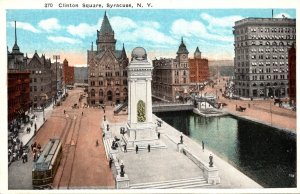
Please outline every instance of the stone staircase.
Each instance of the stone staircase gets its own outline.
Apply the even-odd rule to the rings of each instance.
[[[191,178],[175,180],[167,181],[156,182],[142,183],[132,184],[130,185],[130,189],[181,189],[200,188],[205,188],[214,186],[212,184],[208,184],[204,177],[194,177],[196,178]]]

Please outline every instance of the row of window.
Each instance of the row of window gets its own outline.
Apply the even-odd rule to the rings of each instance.
[[[273,80],[284,79],[288,79],[288,76],[283,74],[281,75],[272,75],[274,76],[270,75],[254,75],[252,76],[252,80],[271,80],[273,76]]]
[[[292,44],[291,42],[287,42],[285,43],[281,42],[277,43],[278,42],[272,42],[272,43],[268,41],[252,41],[248,43],[250,44],[248,44],[247,40],[246,42],[238,42],[237,44],[233,44],[237,47],[250,46],[276,46],[280,45],[278,46],[291,46]]]
[[[253,53],[259,52],[257,53],[262,53],[267,52],[265,53],[275,52],[273,53],[282,52],[287,52],[287,49],[281,48],[259,48],[257,49],[253,48],[249,50]],[[238,50],[237,53],[241,53],[243,52]]]
[[[175,76],[179,76],[179,71],[177,69],[175,72]],[[183,72],[183,76],[186,76],[187,74],[185,70]]]
[[[95,97],[96,96],[96,92],[95,89],[91,89],[90,93],[91,95],[91,97]],[[123,92],[123,96],[127,96],[127,92],[128,92],[126,88],[124,88],[122,92]],[[101,88],[99,91],[99,96],[104,96],[104,92]],[[119,89],[116,89],[115,94],[116,96],[120,96],[120,92]],[[112,91],[108,91],[106,95],[109,96],[113,95]]]
[[[116,72],[113,74],[113,72],[105,72],[105,76],[108,77],[113,77],[114,74],[114,76],[119,77],[120,76],[120,72],[116,71],[118,72]],[[103,77],[104,76],[104,72],[99,72],[98,75],[99,77]],[[90,74],[91,77],[95,77],[96,75],[93,71],[92,69],[92,72]],[[123,76],[126,77],[127,77],[127,71],[123,71]]]
[[[247,28],[237,29],[235,31],[236,35],[246,33],[249,31],[250,32],[257,32],[264,33],[262,32],[269,33],[294,33],[296,32],[296,28],[290,28],[284,27],[286,28],[280,27],[272,27],[274,28],[266,27],[247,27],[249,28],[245,27]]]
[[[270,72],[279,73],[288,73],[288,68],[284,69],[285,68],[278,68],[280,69],[276,68],[272,69],[274,71],[271,71],[271,68],[253,68],[252,70],[251,68],[251,73],[272,73]],[[249,71],[249,69],[245,69],[245,72],[244,69],[241,69],[239,68],[234,71],[237,73],[248,73]]]
[[[115,84],[116,85],[120,85],[120,80],[114,80],[116,81],[111,80],[108,80],[104,81],[98,81],[98,85],[97,86],[104,86],[104,82],[105,82],[107,86],[111,86]],[[90,84],[90,86],[96,86],[96,82],[97,83],[96,81],[91,81]],[[127,79],[124,79],[123,81],[123,85],[127,85]]]
[[[274,63],[274,60],[271,64],[271,62],[264,62],[266,63],[262,62],[251,62],[252,67],[253,66],[258,66],[256,65],[261,66],[271,66],[272,63],[272,66],[278,66],[278,63],[279,65],[280,66],[284,66],[286,63],[286,66],[288,66],[288,62],[284,63],[286,62],[279,62],[279,63],[276,61]]]

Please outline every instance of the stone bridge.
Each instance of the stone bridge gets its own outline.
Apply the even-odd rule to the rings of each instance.
[[[152,111],[153,113],[158,112],[163,112],[180,111],[193,110],[194,106],[195,105],[189,104],[173,103],[153,103],[152,107]]]

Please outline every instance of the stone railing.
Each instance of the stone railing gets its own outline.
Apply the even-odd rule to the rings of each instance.
[[[215,185],[220,183],[219,171],[217,167],[215,166],[210,167],[208,163],[202,161],[196,156],[183,144],[177,144],[178,151],[184,154],[185,155],[192,161],[203,171],[204,177],[207,182],[207,183]]]

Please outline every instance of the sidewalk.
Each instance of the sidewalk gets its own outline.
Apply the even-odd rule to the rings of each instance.
[[[34,112],[30,114],[30,122],[31,121],[33,122],[32,127],[29,121],[26,125],[21,125],[21,131],[23,131],[18,134],[18,137],[25,147],[35,135],[35,123],[37,127],[36,132],[37,133],[47,120],[51,115],[53,108],[53,103],[51,103],[46,109],[45,107],[44,112],[42,111],[31,111]],[[27,133],[26,130],[28,127],[31,128],[30,133]],[[31,119],[31,118],[33,115],[37,116],[33,119]],[[9,167],[12,162],[11,160],[8,164]],[[44,114],[45,118],[45,122],[44,120],[43,115]]]

